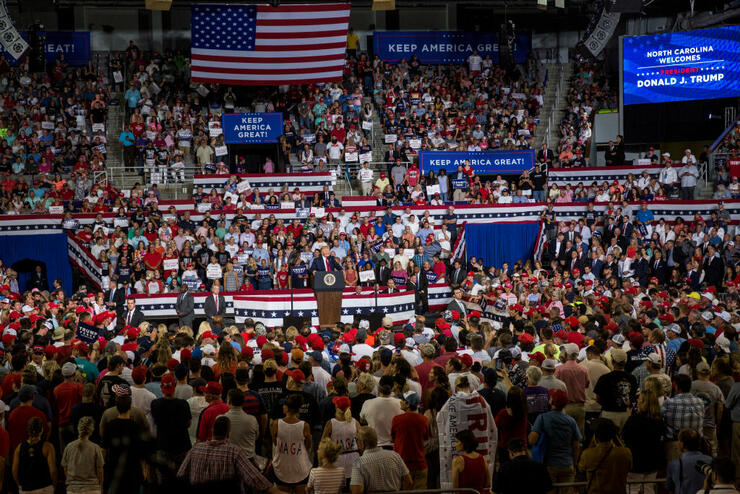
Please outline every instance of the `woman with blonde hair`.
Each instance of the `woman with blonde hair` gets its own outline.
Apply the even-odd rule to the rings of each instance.
[[[90,416],[83,416],[78,423],[79,438],[67,445],[62,455],[61,464],[65,474],[67,492],[72,493],[80,492],[86,494],[101,493],[103,484],[103,470],[104,460],[100,446],[89,440],[95,429],[95,420]]]
[[[337,459],[339,458],[343,448],[339,443],[336,443],[329,438],[325,438],[321,440],[318,449],[318,457],[320,466],[311,470],[308,481],[307,488],[309,494],[338,494],[342,492],[345,485],[345,478],[344,469],[336,465]]]
[[[213,331],[209,322],[204,320],[200,324],[198,328],[197,338],[195,339],[199,339],[201,338],[203,333],[209,332]]]
[[[351,478],[352,464],[360,456],[357,444],[357,434],[359,433],[360,425],[358,421],[352,417],[351,402],[348,396],[336,396],[331,400],[335,407],[335,417],[326,423],[321,439],[330,439],[341,446],[344,450],[338,458],[338,465],[344,469],[345,479]]]
[[[166,335],[160,335],[157,342],[157,348],[156,352],[157,358],[157,363],[166,366],[168,361],[172,358],[172,354],[168,339]]]

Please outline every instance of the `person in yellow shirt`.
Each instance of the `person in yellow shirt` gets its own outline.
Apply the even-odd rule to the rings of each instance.
[[[354,32],[353,28],[349,26],[347,34],[347,56],[356,58],[359,40],[359,38]]]

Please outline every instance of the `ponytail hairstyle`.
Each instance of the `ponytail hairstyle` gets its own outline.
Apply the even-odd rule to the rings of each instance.
[[[342,420],[346,422],[351,422],[352,420],[351,402],[348,396],[337,396],[332,399],[332,403],[335,405],[336,409],[335,415],[338,420]]]

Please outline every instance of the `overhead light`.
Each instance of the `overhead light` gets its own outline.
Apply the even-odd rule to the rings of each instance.
[[[4,3],[0,3],[0,43],[10,55],[16,60],[20,60],[29,49],[29,45],[20,35],[6,11]]]

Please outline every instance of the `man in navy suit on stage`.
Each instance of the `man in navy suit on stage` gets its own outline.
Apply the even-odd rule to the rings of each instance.
[[[342,267],[335,257],[331,255],[330,250],[328,246],[324,246],[321,250],[321,255],[312,261],[310,270],[313,275],[318,271],[342,271]]]

